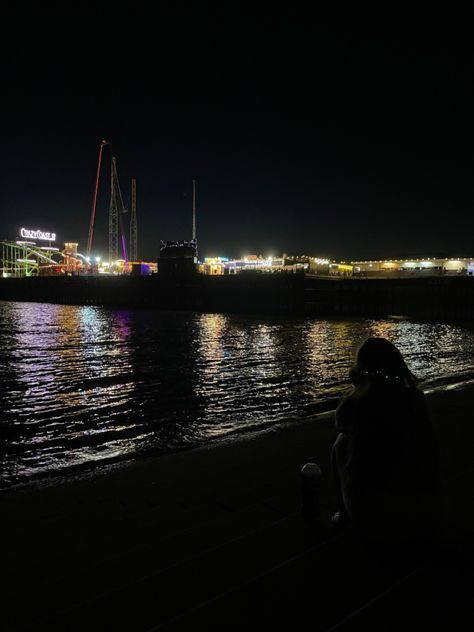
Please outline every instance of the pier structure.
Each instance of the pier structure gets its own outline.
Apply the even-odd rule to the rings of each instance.
[[[151,270],[120,274],[41,275],[37,278],[5,278],[0,280],[0,300],[44,302],[124,308],[143,308],[223,313],[296,314],[309,317],[408,318],[435,319],[439,321],[471,321],[474,317],[474,280],[468,276],[373,278],[318,277],[301,274],[266,274],[208,275],[193,273],[192,253],[186,258],[172,256],[172,251],[180,246],[169,246],[168,256],[161,256],[158,262],[158,274],[150,274]]]

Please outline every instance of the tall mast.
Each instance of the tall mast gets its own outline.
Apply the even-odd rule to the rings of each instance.
[[[100,145],[98,163],[96,177],[91,217],[88,237],[87,252],[87,256],[90,256],[92,243],[94,223],[95,217],[97,198],[98,189],[100,172],[102,155],[103,147],[108,144],[108,141],[102,140]]]
[[[131,184],[131,198],[132,196],[131,205],[130,234],[130,251],[129,255],[131,261],[138,261],[138,241],[137,222],[136,199],[136,179],[132,177]]]
[[[192,239],[196,241],[196,213],[195,192],[195,179],[193,179],[193,212],[192,233]]]

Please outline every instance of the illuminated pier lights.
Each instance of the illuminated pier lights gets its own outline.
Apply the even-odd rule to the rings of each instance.
[[[226,257],[206,257],[202,263],[200,263],[198,269],[201,274],[212,275],[237,274],[243,271],[254,270],[264,272],[271,272],[280,271],[284,266],[284,259],[281,257],[263,257],[255,255],[248,255],[242,259],[232,260]]]
[[[238,274],[242,272],[252,271],[270,273],[281,273],[332,274],[331,263],[328,259],[317,257],[302,256],[290,257],[285,254],[276,257],[270,256],[264,257],[257,255],[250,255],[246,256],[241,259],[232,260],[225,257],[207,257],[199,266],[199,272],[209,275]]]

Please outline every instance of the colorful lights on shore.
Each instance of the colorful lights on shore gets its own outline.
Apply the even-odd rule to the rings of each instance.
[[[200,262],[197,257],[197,243],[195,239],[180,241],[160,241],[159,260],[164,250],[186,249],[185,257],[192,253],[197,271],[202,274],[221,275],[253,271],[269,273],[302,273],[312,276],[357,276],[366,277],[387,276],[466,275],[474,277],[474,258],[459,256],[446,258],[420,257],[401,259],[396,258],[337,261],[321,256],[275,254],[246,254],[238,259],[221,256],[206,257]],[[66,242],[63,249],[52,246],[52,242],[56,241],[57,233],[23,227],[19,231],[21,238],[14,241],[1,241],[2,257],[0,261],[0,276],[31,276],[47,274],[95,274],[118,275],[130,273],[142,275],[147,268],[147,274],[158,272],[158,262],[127,261],[126,249],[124,246],[124,258],[106,262],[103,257],[94,253],[81,254],[78,250],[78,242]],[[49,242],[49,245],[39,245],[37,241]],[[179,258],[179,254],[172,252],[172,258]]]

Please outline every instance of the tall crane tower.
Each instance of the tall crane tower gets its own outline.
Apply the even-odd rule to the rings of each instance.
[[[131,184],[131,207],[130,230],[129,255],[131,261],[138,261],[138,237],[137,222],[136,199],[136,179],[132,177]]]
[[[128,266],[128,262],[122,215],[127,211],[124,205],[119,183],[116,164],[116,158],[112,156],[111,167],[111,190],[109,212],[109,264],[118,259],[119,241],[119,228],[120,230],[122,250],[126,269]]]

